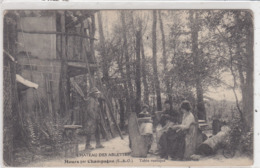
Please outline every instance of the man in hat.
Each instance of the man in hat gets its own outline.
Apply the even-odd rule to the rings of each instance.
[[[101,92],[95,87],[93,87],[90,91],[89,96],[86,100],[87,103],[85,104],[87,105],[86,110],[84,114],[84,117],[83,128],[85,132],[86,136],[86,144],[85,149],[92,149],[94,148],[90,145],[91,137],[94,133],[95,134],[96,144],[96,148],[104,148],[100,141],[100,136],[101,114],[101,110],[100,105],[98,99],[100,96]]]

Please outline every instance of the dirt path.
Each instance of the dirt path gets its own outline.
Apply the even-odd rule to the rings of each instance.
[[[199,161],[176,161],[160,159],[159,157],[151,154],[146,158],[134,158],[130,156],[130,150],[128,146],[128,138],[126,135],[122,141],[119,137],[115,138],[109,141],[103,142],[104,148],[100,149],[96,149],[89,151],[84,150],[85,144],[79,144],[79,156],[72,158],[65,158],[33,163],[27,166],[47,167],[45,166],[63,166],[61,167],[67,166],[71,167],[90,166],[134,166],[132,165],[139,166],[200,166],[204,165],[219,166],[229,166],[233,165],[242,166],[251,165],[253,160],[243,157],[237,157],[229,159],[224,158],[221,153],[218,154],[211,157],[201,157]],[[92,145],[95,146],[95,144],[93,141]]]

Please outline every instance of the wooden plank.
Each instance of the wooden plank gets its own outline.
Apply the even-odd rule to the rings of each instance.
[[[16,59],[10,54],[6,51],[4,49],[4,53],[7,54],[3,56],[8,56],[9,59],[14,62],[17,63]]]
[[[67,129],[75,129],[82,128],[82,126],[80,125],[64,125],[64,128]]]
[[[74,80],[75,79],[71,79],[71,83],[72,85],[80,96],[84,99],[85,97],[84,92],[82,90]]]
[[[113,121],[115,125],[120,137],[121,137],[122,140],[123,138],[123,137],[120,129],[114,116],[113,113],[114,110],[113,109],[112,104],[108,98],[109,97],[104,96],[109,109],[110,110],[108,110]],[[104,91],[103,92],[104,94]]]
[[[107,129],[107,124],[105,122],[104,115],[102,112],[101,117],[101,126],[105,134],[105,139],[108,140],[112,138],[110,137]]]
[[[97,69],[97,65],[96,64],[92,64],[88,65],[91,67],[89,68],[88,69],[86,63],[82,62],[76,62],[68,61],[68,74],[70,77],[79,76],[77,75],[87,74],[89,71],[89,69],[93,71],[95,71]]]
[[[19,84],[20,83],[28,88],[31,88],[38,89],[39,85],[35,83],[25,79],[20,75],[18,74],[16,74],[16,80]]]
[[[67,33],[63,32],[51,31],[28,31],[19,29],[16,31],[29,34],[54,34],[68,36],[74,36],[78,37],[85,38],[93,40],[97,40],[97,39],[84,35],[79,34],[75,33]]]
[[[104,107],[103,105],[104,109],[104,113],[102,114],[106,115],[104,116],[108,118],[107,119],[108,130],[113,138],[115,137],[112,127],[112,123],[111,123],[109,118],[110,114],[108,111],[110,110],[107,110],[107,104],[105,103]]]
[[[108,120],[108,116],[109,114],[107,113],[106,106],[106,102],[103,100],[101,100],[101,110],[102,116],[101,114],[102,120],[102,124],[104,124],[104,130],[106,133],[108,137],[106,138],[111,139],[112,136],[114,138],[115,136],[112,131],[112,126],[111,128],[112,123],[111,125],[109,118]],[[107,121],[106,119],[107,117]]]
[[[86,65],[87,67],[86,63],[82,62],[80,62],[68,61],[68,65],[73,67],[82,68],[86,69]],[[89,67],[92,68],[97,68],[98,67],[97,64],[93,64],[89,63]]]

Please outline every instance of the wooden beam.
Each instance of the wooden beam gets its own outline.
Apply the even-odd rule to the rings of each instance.
[[[86,63],[84,62],[76,62],[68,61],[68,66],[69,66],[77,68],[84,68],[85,70],[86,66]],[[99,67],[95,64],[90,64],[89,62],[89,67],[92,68],[96,68]]]
[[[16,59],[10,54],[5,50],[4,49],[4,53],[8,56],[10,60],[16,63],[17,63]]]
[[[87,66],[85,62],[76,62],[68,61],[68,74],[71,78],[72,77],[88,73],[91,68],[94,71],[96,70],[98,66],[96,64],[92,64],[88,65],[90,68],[89,70],[87,67],[85,66]]]
[[[31,88],[38,89],[39,85],[35,83],[25,79],[20,75],[18,74],[16,74],[16,81],[21,84],[28,88]]]
[[[63,32],[51,31],[29,31],[18,29],[17,31],[19,32],[31,34],[55,34],[60,35],[71,36],[75,36],[83,38],[87,38],[93,40],[97,40],[96,38],[92,38],[88,36],[75,33],[67,33]]]

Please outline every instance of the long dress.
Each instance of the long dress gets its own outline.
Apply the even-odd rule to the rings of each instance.
[[[159,121],[159,124],[157,125],[155,130],[156,130],[155,134],[153,134],[153,140],[154,140],[152,144],[150,152],[156,154],[157,154],[160,148],[159,141],[161,137],[165,131],[165,128],[171,126],[175,125],[180,122],[179,114],[175,111],[177,110],[166,110],[160,115],[161,117]]]
[[[169,129],[167,132],[163,133],[159,141],[159,144],[161,148],[160,151],[160,156],[163,158],[168,158],[169,155],[172,159],[183,159],[184,152],[185,148],[185,138],[186,132],[189,128],[191,124],[195,122],[195,119],[192,113],[190,112],[183,115],[182,123],[183,124],[179,125],[182,129],[178,131],[174,129],[169,128]]]

